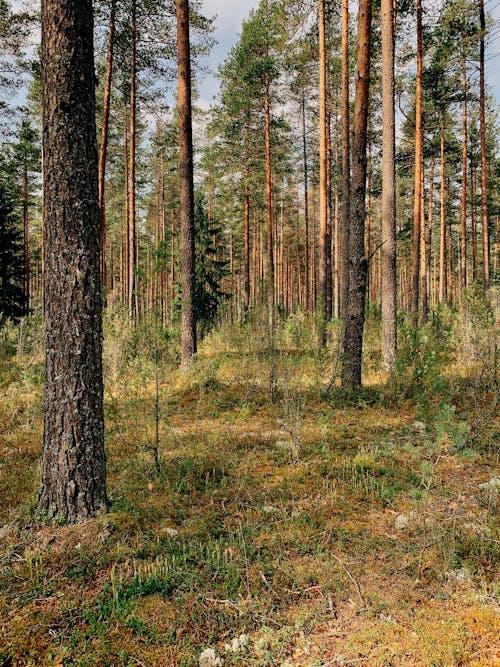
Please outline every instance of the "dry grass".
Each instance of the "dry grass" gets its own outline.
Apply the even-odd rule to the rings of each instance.
[[[491,389],[475,393],[474,402],[455,400],[456,412],[442,407],[443,397],[437,394],[423,404],[410,397],[381,397],[375,374],[366,379],[372,387],[354,398],[323,394],[329,379],[329,360],[314,354],[282,354],[279,359],[280,399],[271,407],[267,401],[266,360],[250,348],[244,353],[212,337],[191,373],[181,376],[167,362],[160,367],[161,386],[160,475],[155,472],[153,453],[153,367],[147,360],[126,362],[124,347],[110,339],[107,354],[107,439],[111,513],[79,526],[48,525],[35,512],[41,437],[41,372],[32,355],[11,359],[2,369],[0,423],[0,665],[195,667],[204,648],[214,647],[227,665],[316,667],[341,665],[451,667],[500,665],[498,491],[479,486],[498,475],[498,419],[493,414],[476,439],[467,440],[478,412],[491,406]],[[244,633],[249,643],[235,653],[224,646]]]

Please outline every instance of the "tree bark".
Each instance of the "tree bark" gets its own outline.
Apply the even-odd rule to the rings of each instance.
[[[372,0],[359,0],[356,87],[354,117],[353,148],[353,171],[352,180],[350,237],[349,252],[351,267],[349,282],[348,304],[342,363],[342,387],[353,390],[361,385],[362,369],[362,354],[367,274],[367,259],[365,253],[366,180],[367,170],[367,136],[370,72]]]
[[[178,60],[178,95],[179,117],[180,181],[181,216],[182,298],[182,316],[181,367],[185,370],[190,366],[197,350],[197,342],[195,296],[195,244],[194,211],[193,159],[192,126],[191,81],[189,5],[188,0],[176,0]]]
[[[384,369],[390,371],[394,368],[397,354],[397,286],[396,263],[396,200],[395,177],[395,95],[394,72],[395,47],[394,40],[394,22],[395,4],[394,0],[381,0],[382,58],[382,112],[383,116],[382,181],[382,196],[381,299],[382,361]]]
[[[250,245],[250,201],[249,178],[249,170],[247,166],[245,173],[244,211],[244,296],[245,300],[244,305],[244,309],[245,315],[248,311],[250,306],[250,254],[251,250]]]
[[[447,251],[446,228],[446,165],[445,142],[444,112],[441,108],[440,113],[440,158],[441,168],[440,201],[440,244],[439,267],[439,301],[442,305],[447,299]]]
[[[305,94],[303,92],[302,101],[302,129],[303,151],[304,179],[304,207],[305,229],[305,308],[308,313],[311,309],[310,282],[310,250],[309,227],[309,194],[307,149],[306,126],[306,117]]]
[[[488,218],[488,200],[487,177],[486,133],[485,104],[485,36],[486,30],[485,17],[484,0],[479,0],[480,14],[480,28],[481,32],[480,47],[480,142],[481,164],[481,202],[482,236],[483,274],[483,286],[485,294],[488,292],[490,283],[490,248]]]
[[[30,306],[30,298],[31,294],[30,283],[30,240],[29,217],[29,177],[28,172],[27,157],[25,157],[23,167],[23,216],[24,238],[24,304],[25,312],[29,314]]]
[[[325,26],[325,0],[319,0],[318,7],[319,55],[319,305],[321,321],[320,345],[324,346],[326,342],[326,322],[327,318],[328,284],[327,276],[328,266],[327,256],[328,252],[328,219],[327,166],[327,104],[326,81],[326,49]]]
[[[347,311],[349,288],[349,276],[350,270],[349,251],[350,212],[351,184],[350,135],[350,98],[349,65],[349,0],[342,0],[342,123],[342,212],[340,232],[341,259],[340,263],[341,309],[341,316],[344,321],[344,329]]]
[[[70,522],[83,520],[107,509],[104,437],[102,360],[102,311],[100,269],[100,229],[95,111],[93,31],[92,1],[42,0],[42,45],[44,214],[46,354],[46,382],[44,400],[44,444],[39,508],[53,518]]]
[[[421,202],[423,147],[423,116],[422,112],[423,94],[423,84],[422,80],[423,72],[422,18],[422,0],[417,0],[417,62],[416,85],[415,124],[415,167],[413,221],[412,256],[412,272],[411,309],[414,325],[418,326],[420,274],[420,248],[421,226]]]
[[[464,54],[462,65],[462,83],[463,105],[462,128],[462,181],[461,204],[461,265],[460,278],[461,292],[463,293],[467,287],[467,208],[468,150],[468,112],[467,97],[468,93],[467,72],[466,58]]]
[[[132,0],[131,43],[130,98],[129,141],[128,174],[129,183],[128,188],[129,201],[128,212],[129,219],[128,230],[128,248],[129,252],[128,265],[128,303],[129,313],[131,317],[137,316],[137,307],[136,260],[136,194],[135,190],[136,182],[135,174],[136,158],[136,42],[137,38],[136,23],[136,0]]]
[[[104,93],[101,135],[101,140],[99,152],[98,177],[101,241],[101,278],[104,289],[106,289],[107,280],[106,275],[106,217],[105,196],[105,183],[106,167],[111,101],[111,93],[113,70],[115,23],[116,0],[112,0],[110,14],[107,58]]]

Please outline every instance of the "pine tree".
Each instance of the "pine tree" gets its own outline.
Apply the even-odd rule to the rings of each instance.
[[[91,0],[44,0],[42,4],[42,43],[44,217],[46,345],[46,381],[44,403],[44,445],[39,508],[51,517],[71,522],[83,520],[107,509],[103,405],[101,293],[100,268],[100,228],[94,87],[93,16]]]

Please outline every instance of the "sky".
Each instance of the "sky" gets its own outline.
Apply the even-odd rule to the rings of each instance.
[[[203,0],[203,10],[206,16],[216,15],[214,36],[218,43],[204,64],[211,69],[211,74],[204,77],[198,84],[200,97],[198,101],[199,106],[207,109],[219,89],[216,76],[218,65],[223,62],[227,54],[237,41],[240,32],[243,19],[247,18],[250,10],[258,5],[258,0]],[[486,56],[487,61],[486,70],[486,78],[487,84],[493,92],[497,102],[500,106],[500,0],[485,0],[486,11],[491,13],[495,23],[491,30],[493,34],[488,41]]]
[[[216,16],[215,26],[216,28],[214,36],[218,43],[213,49],[209,59],[205,61],[204,65],[210,67],[212,73],[204,77],[199,83],[199,89],[200,99],[197,103],[203,108],[207,108],[218,90],[218,83],[216,77],[218,67],[224,60],[229,51],[236,43],[241,30],[242,21],[247,18],[251,9],[257,7],[259,0],[203,0],[203,13],[207,16]]]

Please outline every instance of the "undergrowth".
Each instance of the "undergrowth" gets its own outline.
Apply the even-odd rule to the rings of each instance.
[[[381,373],[377,313],[368,319],[365,352],[367,370],[364,389],[349,395],[330,382],[337,368],[340,329],[336,321],[329,326],[327,350],[317,350],[318,322],[301,312],[282,322],[277,337],[277,398],[271,406],[268,399],[269,359],[258,319],[221,326],[206,338],[190,372],[178,373],[178,336],[151,317],[135,329],[118,313],[107,315],[105,326],[105,391],[110,513],[79,526],[53,526],[37,514],[43,383],[42,340],[39,321],[24,321],[22,330],[7,324],[0,332],[0,383],[4,398],[0,406],[0,665],[108,666],[159,665],[197,666],[205,648],[227,665],[316,667],[341,664],[450,666],[498,664],[499,487],[498,456],[498,341],[493,313],[471,290],[460,313],[441,310],[418,332],[403,318],[400,323],[400,354],[397,367],[389,379]],[[155,419],[159,417],[159,452],[155,451]],[[159,381],[159,402],[155,398],[155,374]]]

